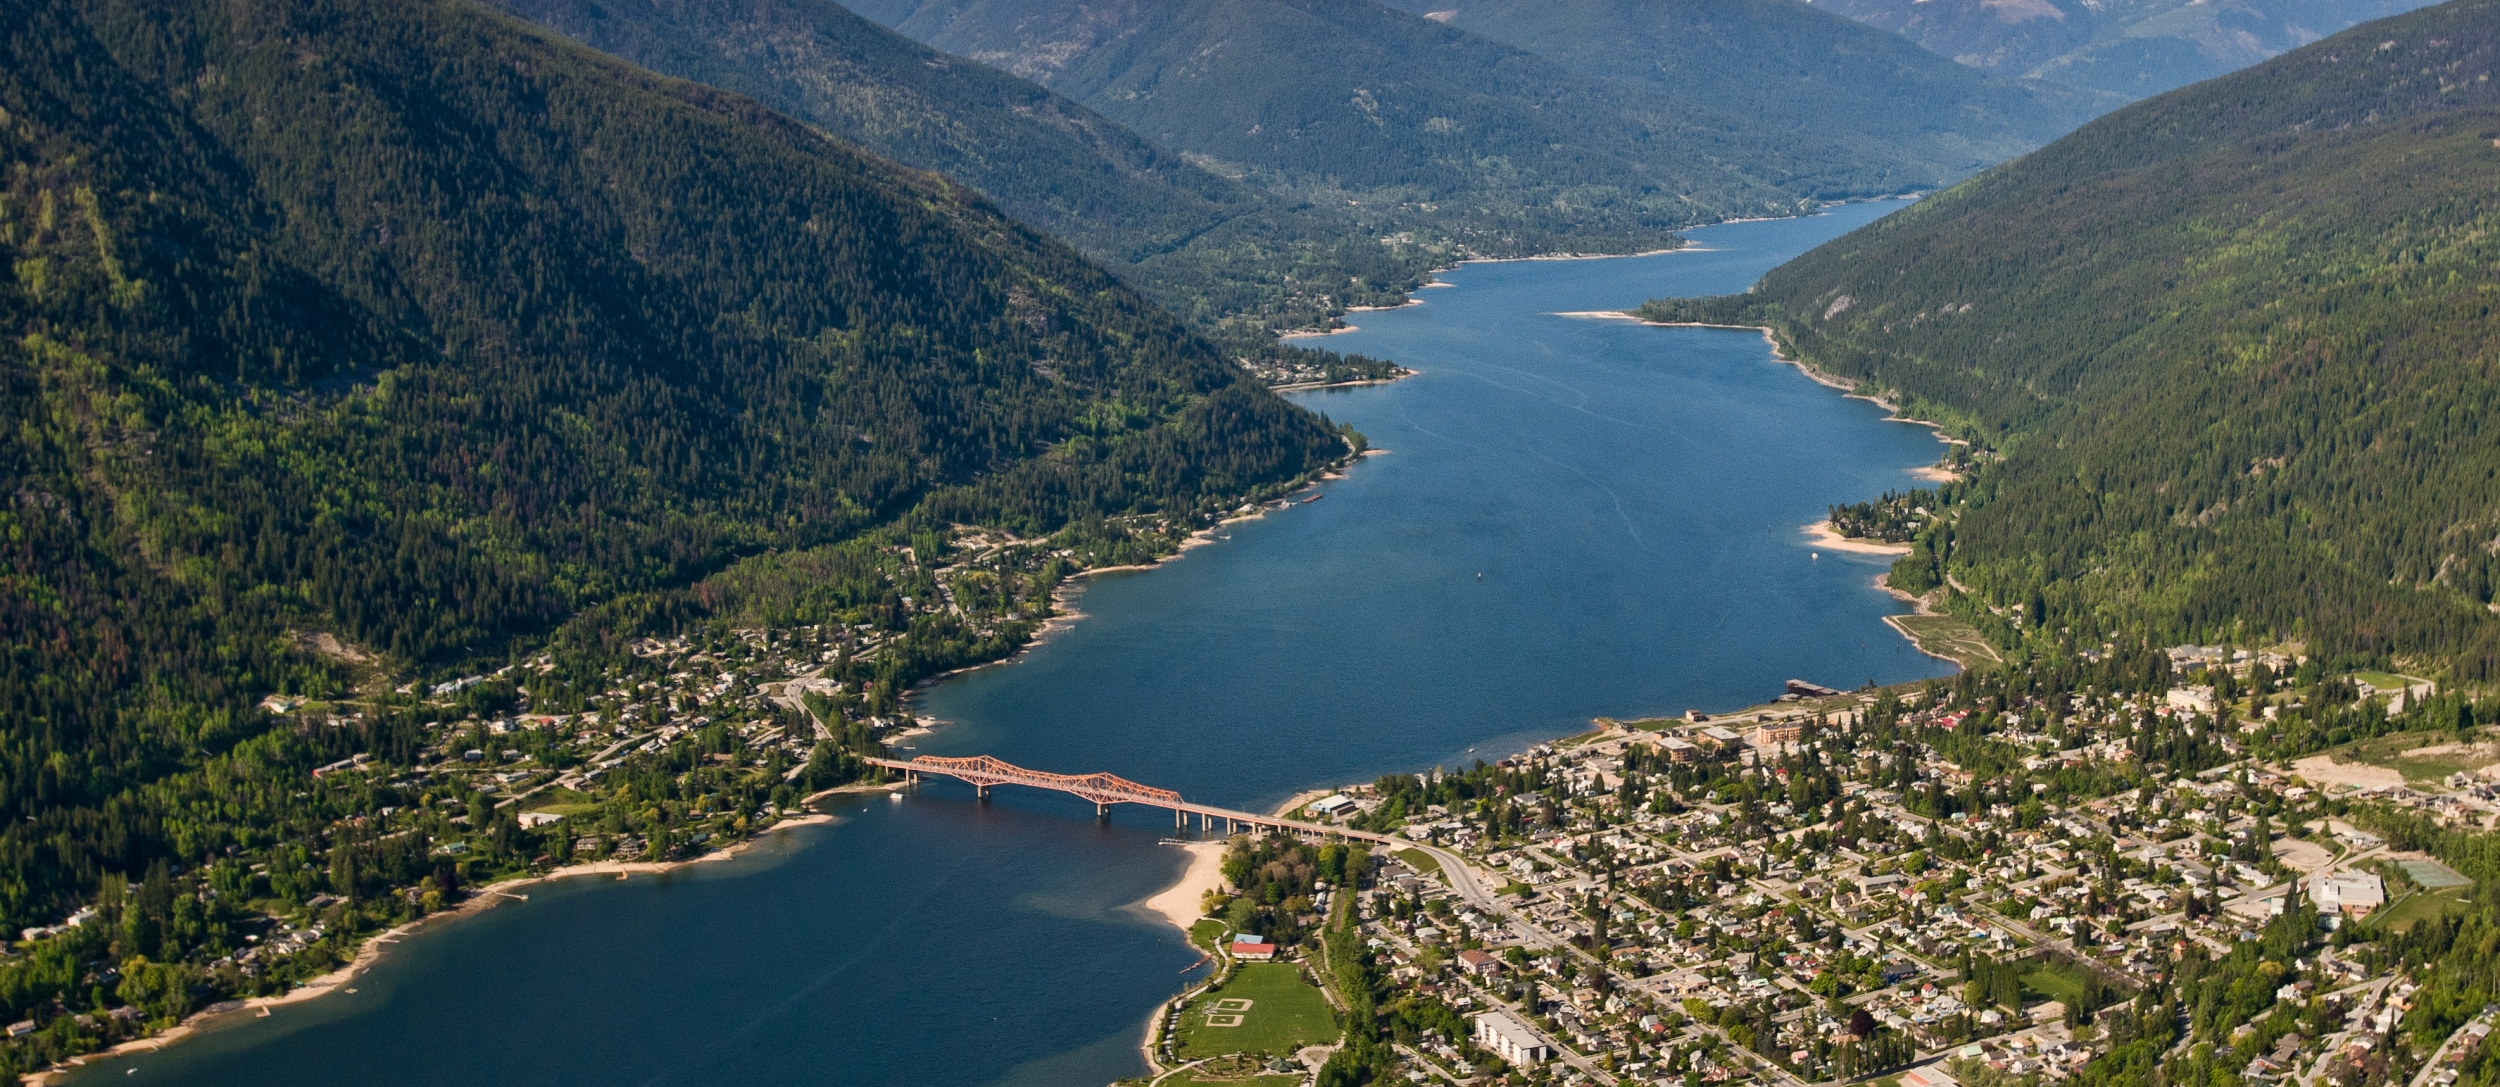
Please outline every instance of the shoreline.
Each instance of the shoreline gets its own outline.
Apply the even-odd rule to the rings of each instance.
[[[1628,311],[1619,311],[1623,317],[1654,327],[1756,331],[1762,336],[1776,362],[1795,367],[1812,382],[1842,392],[1846,399],[1864,400],[1885,410],[1889,415],[1883,420],[1928,428],[1940,443],[1967,446],[1967,441],[1950,436],[1941,422],[1916,418],[1903,414],[1900,406],[1882,394],[1859,391],[1861,383],[1825,372],[1800,359],[1789,357],[1769,326],[1704,322],[1672,322],[1650,321]],[[1916,477],[1938,481],[1960,479],[1959,474],[1943,468],[1941,457],[1937,463],[1909,470]],[[1597,312],[1569,316],[1596,317]]]
[[[1827,519],[1800,527],[1809,543],[1818,548],[1841,553],[1896,557],[1910,554],[1914,547],[1909,544],[1893,544],[1843,536],[1833,528]]]
[[[564,866],[538,875],[511,878],[475,888],[458,904],[374,934],[361,941],[351,961],[278,994],[225,1002],[190,1014],[173,1027],[149,1036],[127,1040],[105,1050],[79,1055],[53,1066],[27,1073],[21,1081],[29,1087],[47,1087],[90,1063],[162,1050],[200,1031],[216,1021],[254,1011],[252,1018],[269,1017],[269,1009],[311,1001],[335,993],[353,991],[345,984],[380,961],[387,945],[405,941],[431,929],[496,908],[504,899],[527,901],[527,895],[513,893],[519,888],[577,877],[614,874],[620,881],[635,873],[662,874],[684,867],[733,859],[777,831],[832,822],[833,815],[812,812],[785,818],[726,848],[675,861],[596,861]],[[811,795],[803,804],[844,792],[884,791],[890,786],[841,786]]]
[[[1170,844],[1190,854],[1190,860],[1175,883],[1137,903],[1138,907],[1163,919],[1186,936],[1197,921],[1205,915],[1202,906],[1205,894],[1222,888],[1221,860],[1227,846],[1221,839]]]
[[[1191,550],[1221,542],[1216,533],[1230,525],[1262,519],[1270,513],[1280,511],[1260,502],[1248,513],[1229,514],[1211,525],[1187,534],[1172,551],[1149,562],[1087,568],[1069,573],[1051,592],[1052,614],[1044,618],[1030,639],[1007,656],[938,673],[914,683],[901,697],[901,708],[927,723],[899,735],[924,735],[929,726],[947,723],[941,719],[924,717],[913,711],[912,702],[932,688],[957,675],[1013,664],[1087,616],[1074,602],[1086,587],[1079,582],[1101,574],[1151,571],[1185,556]],[[1364,458],[1389,452],[1382,449],[1368,449],[1356,454],[1349,449],[1349,455],[1340,463],[1325,469],[1278,497],[1302,494],[1325,482],[1346,478],[1345,473]],[[1400,378],[1340,384],[1386,384],[1421,371],[1411,371]]]
[[[504,899],[528,900],[518,889],[577,877],[614,875],[620,882],[635,873],[664,874],[688,866],[733,860],[778,831],[837,822],[835,815],[813,811],[785,817],[726,847],[674,861],[591,861],[475,887],[460,903],[363,938],[347,963],[278,994],[226,1002],[189,1014],[172,1028],[25,1074],[24,1083],[44,1087],[94,1062],[161,1050],[218,1021],[250,1011],[267,1018],[272,1008],[306,1002],[350,988],[346,984],[381,961],[386,945],[406,941],[439,924],[447,924],[498,907]],[[1083,589],[1078,580],[1098,574],[1152,570],[1216,540],[1216,531],[1237,522],[1261,519],[1273,510],[1263,503],[1248,513],[1224,518],[1181,539],[1173,552],[1146,563],[1090,568],[1070,573],[1052,592],[1053,611],[1024,645],[1002,658],[947,671],[918,682],[904,695],[904,706],[923,691],[959,673],[1014,663],[1050,637],[1087,616],[1070,602]],[[1199,917],[1198,904],[1207,890],[1221,890],[1222,839],[1180,844],[1192,856],[1178,881],[1137,904],[1186,933]],[[1886,408],[1891,420],[1929,427],[1945,442],[1941,424],[1900,416],[1898,407],[1878,396],[1857,393],[1855,384],[1826,374],[1785,355],[1768,327],[1649,322],[1623,311],[1585,311],[1556,316],[1630,320],[1667,327],[1755,328],[1763,334],[1775,360],[1797,366],[1809,379]],[[1681,244],[1632,253],[1569,253],[1463,259],[1436,271],[1477,263],[1627,259],[1676,253],[1714,251],[1704,246]],[[1327,480],[1340,479],[1363,457],[1388,452],[1376,448],[1352,455],[1284,493],[1297,496]],[[1423,371],[1410,369],[1391,378],[1280,386],[1270,390],[1280,392],[1390,384]],[[801,802],[806,808],[831,795],[888,792],[901,788],[900,783],[854,784],[818,791]],[[1352,307],[1347,313],[1400,309],[1424,304],[1414,293],[1455,284],[1425,281],[1397,306]],[[1275,811],[1278,816],[1340,790],[1326,787],[1296,794]],[[1685,229],[1825,215],[1820,209],[1798,215],[1727,219]],[[1361,330],[1350,322],[1339,329],[1281,334],[1280,339],[1327,336]],[[1149,1018],[1149,1037],[1162,1009]],[[1930,614],[1922,601],[1917,601],[1920,614]],[[1886,586],[1898,597],[1917,600]],[[926,718],[928,726],[946,723]]]

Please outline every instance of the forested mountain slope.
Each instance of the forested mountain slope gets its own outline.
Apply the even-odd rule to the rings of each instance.
[[[2365,21],[2424,7],[2422,0],[1937,0],[1816,0],[1817,6],[1898,33],[1928,49],[1968,65],[2006,75],[2044,79],[2136,99],[2236,71]]]
[[[1837,131],[1758,133],[1748,119],[1577,73],[1527,52],[1366,0],[863,0],[854,10],[929,44],[1030,78],[1228,176],[1356,213],[1373,233],[1402,242],[1453,241],[1486,256],[1658,245],[1672,226],[1795,208],[1803,198],[1898,191],[1958,175],[1968,164],[1870,161],[1862,144]]]
[[[1903,38],[1794,0],[1390,0],[1391,5],[1535,53],[1584,75],[1631,84],[1742,122],[1756,140],[1838,140],[1851,150],[1850,171],[1884,170],[1938,184],[2037,148],[2123,100],[2055,85],[2028,85],[1956,64]],[[1818,180],[1838,185],[1845,174]]]
[[[300,646],[327,634],[406,663],[497,655],[589,606],[688,583],[741,554],[839,539],[905,515],[1037,529],[1103,513],[1200,510],[1311,471],[1344,452],[1324,423],[1265,392],[1183,327],[1071,251],[1016,224],[951,182],[878,160],[728,93],[650,75],[463,0],[17,0],[0,29],[0,289],[0,769],[0,911],[14,924],[94,893],[98,876],[265,842],[301,793],[258,701],[271,689],[335,690],[336,669]]]
[[[745,94],[898,162],[939,172],[973,186],[1020,220],[1082,249],[1175,310],[1204,321],[1251,314],[1278,326],[1318,326],[1329,308],[1394,303],[1429,270],[1433,254],[1393,252],[1330,210],[1281,200],[1188,163],[1087,108],[1022,79],[933,50],[852,13],[832,0],[767,0],[731,5],[685,0],[497,0],[499,6],[648,69]]]
[[[1901,570],[1922,584],[1935,557],[1980,595],[2051,630],[2203,638],[2305,637],[2326,653],[2454,659],[2459,678],[2500,677],[2500,621],[2490,613],[2500,581],[2500,277],[2500,83],[2500,1],[2458,1],[2368,24],[2249,70],[2134,105],[2044,149],[1803,256],[1740,297],[1651,303],[1649,317],[1767,324],[1810,364],[1906,397],[1909,406],[2007,454],[1968,488],[1966,509]]]

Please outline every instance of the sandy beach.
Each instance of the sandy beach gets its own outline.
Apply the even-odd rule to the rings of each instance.
[[[1908,555],[1914,548],[1909,544],[1893,544],[1867,539],[1841,536],[1826,519],[1802,526],[1802,532],[1813,546],[1822,550],[1858,554],[1889,556]]]
[[[1205,841],[1173,846],[1188,851],[1192,859],[1178,882],[1141,903],[1144,909],[1159,915],[1185,933],[1203,915],[1202,904],[1207,892],[1220,889],[1223,883],[1220,864],[1226,845],[1220,841]]]

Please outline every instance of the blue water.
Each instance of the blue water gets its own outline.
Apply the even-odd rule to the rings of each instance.
[[[1229,538],[1151,572],[1098,577],[1077,601],[1088,617],[1010,665],[962,675],[928,693],[919,708],[951,724],[919,741],[923,754],[989,753],[1040,769],[1114,772],[1219,804],[1261,808],[1303,788],[1500,755],[1607,717],[1731,708],[1767,699],[1791,676],[1843,687],[1944,673],[1879,622],[1895,605],[1871,586],[1881,561],[1812,551],[1799,531],[1829,505],[1912,484],[1908,469],[1937,459],[1936,440],[1775,363],[1756,333],[1641,327],[1554,313],[1627,308],[1650,296],[1738,291],[1776,263],[1898,206],[1697,230],[1694,250],[1642,258],[1465,265],[1407,309],[1356,315],[1360,330],[1323,341],[1423,370],[1393,385],[1303,394],[1303,403],[1362,429],[1383,452],[1319,491],[1326,499],[1229,527]],[[394,948],[345,993],[224,1024],[162,1052],[103,1064],[80,1082],[335,1084],[1096,1084],[1144,1070],[1136,1048],[1148,1010],[1179,987],[1195,955],[1133,904],[1170,882],[1183,866],[1157,813],[1125,811],[1101,825],[1082,801],[1004,789],[985,807],[962,788],[939,783],[904,801],[850,800],[836,824],[788,831],[744,857],[657,877],[552,884]]]

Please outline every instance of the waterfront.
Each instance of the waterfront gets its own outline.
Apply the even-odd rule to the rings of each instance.
[[[1325,342],[1424,369],[1398,384],[1298,395],[1386,448],[1308,504],[1224,530],[1230,538],[1150,573],[1099,577],[1077,602],[1090,617],[1011,666],[961,675],[925,697],[922,710],[954,723],[918,741],[922,753],[988,752],[1041,770],[1109,770],[1216,804],[1261,808],[1311,785],[1500,755],[1606,715],[1725,708],[1767,698],[1790,675],[1840,686],[1942,673],[1879,623],[1896,605],[1869,585],[1882,559],[1811,552],[1798,529],[1831,502],[1871,497],[1937,456],[1934,439],[1773,363],[1758,335],[1553,316],[1558,311],[1626,308],[1652,295],[1738,290],[1769,266],[1892,207],[1860,204],[1814,219],[1742,224],[1695,232],[1702,250],[1640,258],[1468,265],[1408,309],[1355,315],[1363,329]],[[151,1083],[627,1082],[1086,1083],[1138,1072],[1141,1019],[1194,958],[1170,929],[1130,908],[1181,870],[1158,813],[1124,813],[1105,828],[1076,800],[1006,790],[987,808],[942,783],[907,802],[847,798],[839,824],[791,831],[742,858],[648,879],[559,883],[396,947],[348,993],[228,1023],[165,1051],[103,1063],[82,1082],[137,1066]]]

